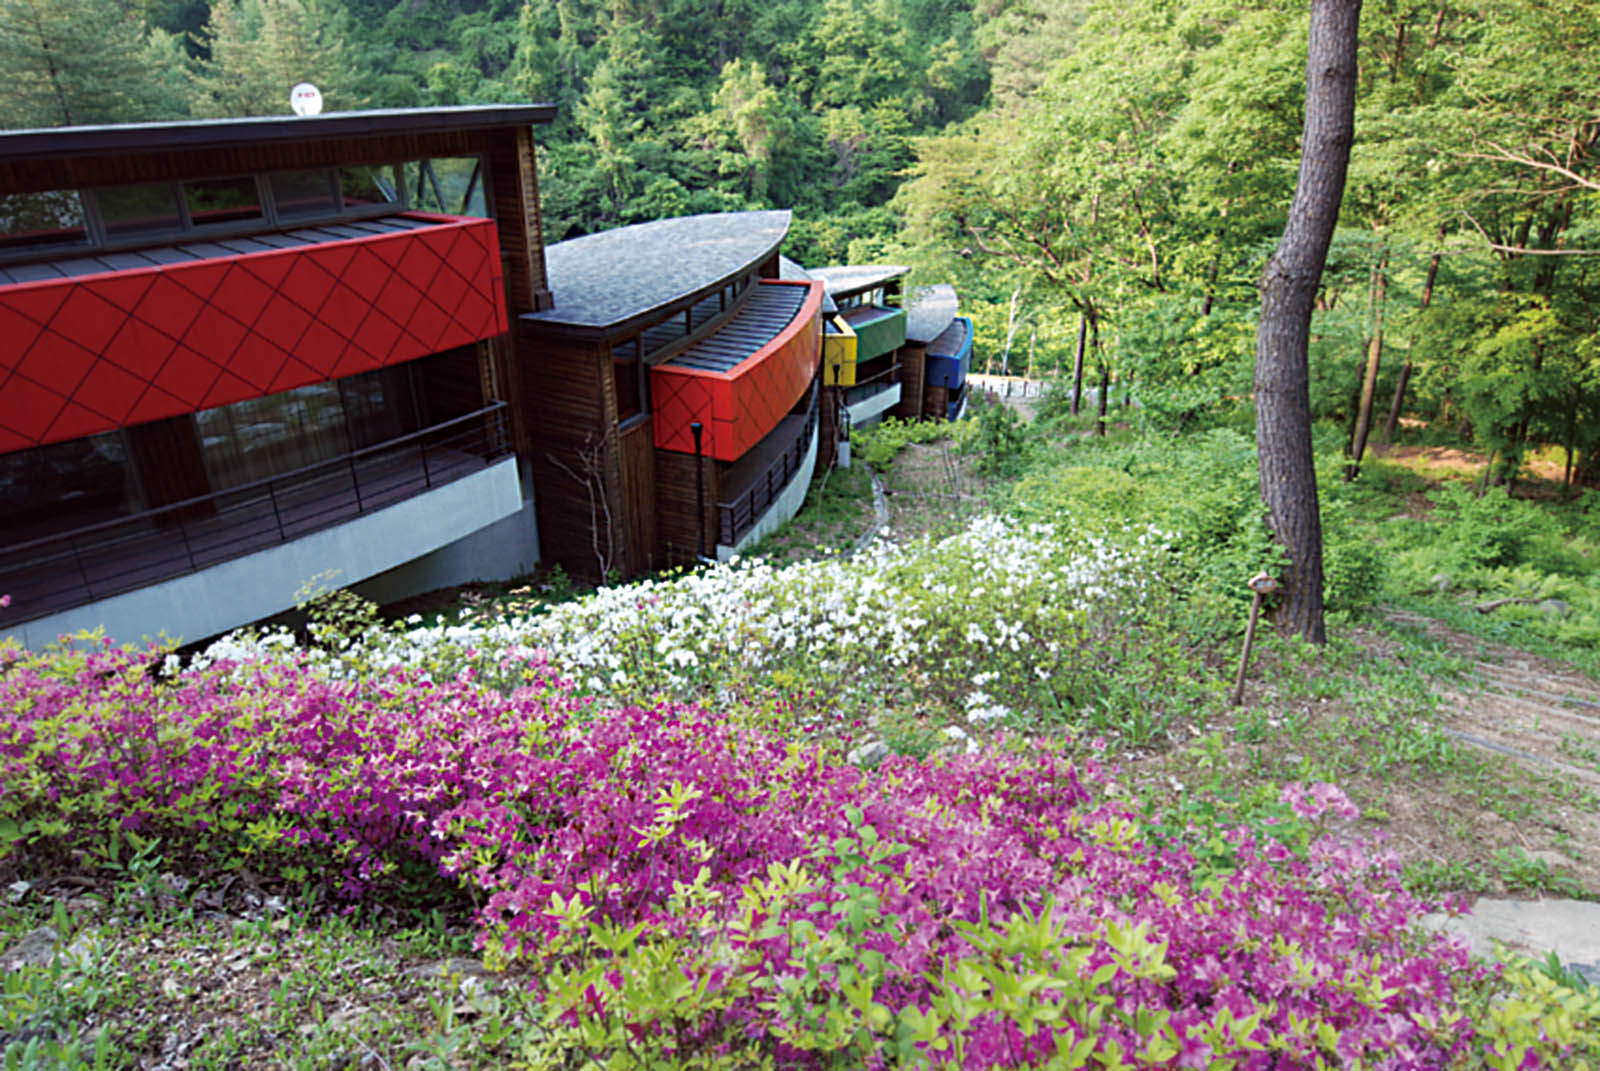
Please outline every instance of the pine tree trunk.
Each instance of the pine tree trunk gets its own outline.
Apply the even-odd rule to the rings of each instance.
[[[1259,474],[1268,523],[1289,558],[1276,617],[1280,631],[1299,634],[1313,642],[1324,643],[1322,536],[1311,434],[1308,359],[1310,319],[1342,197],[1354,129],[1354,101],[1360,0],[1311,0],[1305,125],[1299,174],[1285,232],[1264,273],[1255,372]]]
[[[1351,461],[1346,470],[1345,478],[1348,483],[1357,477],[1371,427],[1377,379],[1383,347],[1387,252],[1377,265],[1372,294],[1373,318],[1356,424],[1351,444]]]
[[[1386,445],[1393,442],[1401,412],[1406,391],[1414,367],[1409,355],[1402,367],[1389,413],[1383,433],[1383,441]],[[1442,254],[1435,252],[1430,259],[1429,266],[1419,304],[1420,309],[1424,311],[1430,306]],[[1443,240],[1443,228],[1440,227],[1439,240]]]
[[[1088,324],[1088,315],[1085,311],[1080,317],[1075,354],[1071,403],[1071,414],[1075,416],[1079,415],[1081,401],[1084,372],[1085,348]]]
[[[1106,418],[1108,397],[1110,388],[1110,372],[1109,363],[1102,359],[1100,367],[1101,373],[1097,401],[1097,435],[1104,437],[1107,432]]]
[[[1569,404],[1564,432],[1565,463],[1563,477],[1563,488],[1571,488],[1576,452],[1577,418],[1577,403]]]

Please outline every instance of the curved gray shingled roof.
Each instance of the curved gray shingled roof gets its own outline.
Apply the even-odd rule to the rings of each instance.
[[[918,287],[909,297],[907,304],[906,338],[909,342],[930,343],[950,326],[958,311],[958,297],[954,287],[949,284],[936,284],[929,286]]]
[[[760,262],[776,250],[788,230],[791,212],[779,210],[685,216],[627,226],[573,239],[547,247],[545,252],[549,285],[554,297],[554,308],[522,316],[537,323],[597,329],[615,326],[693,295]]]
[[[908,273],[909,268],[904,266],[865,265],[861,266],[836,266],[808,269],[811,278],[824,282],[827,294],[835,298],[841,298],[872,289]]]

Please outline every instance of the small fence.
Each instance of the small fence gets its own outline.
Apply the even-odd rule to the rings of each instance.
[[[0,549],[0,590],[13,596],[12,612],[29,620],[185,575],[352,520],[479,470],[509,452],[503,401],[477,411],[377,445],[274,477],[102,523]]]
[[[1004,398],[1036,398],[1042,396],[1049,381],[1026,378],[972,373],[968,377],[968,382],[988,394]]]

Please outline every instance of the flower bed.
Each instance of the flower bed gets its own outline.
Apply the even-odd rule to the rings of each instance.
[[[756,722],[786,731],[893,716],[930,723],[1002,721],[1021,726],[1078,727],[1146,744],[1175,719],[1189,719],[1218,693],[1160,617],[1167,599],[1163,536],[1151,530],[1124,531],[1105,538],[1070,533],[1061,526],[984,517],[944,540],[875,544],[859,559],[828,559],[776,567],[758,560],[709,567],[703,571],[609,587],[538,615],[477,624],[369,630],[309,652],[314,665],[334,675],[356,680],[398,666],[444,680],[470,670],[481,684],[516,687],[516,656],[537,650],[581,691],[614,705],[690,702],[747,714]],[[202,660],[250,660],[294,647],[290,634],[236,635],[214,645]]]
[[[426,871],[473,896],[486,958],[525,977],[546,1018],[524,1045],[539,1061],[579,1053],[613,1066],[820,1066],[1410,1068],[1563,1066],[1597,1009],[1491,1000],[1503,987],[1445,939],[1420,937],[1413,924],[1423,906],[1399,889],[1392,866],[1351,843],[1320,835],[1349,805],[1329,786],[1292,787],[1277,826],[1229,832],[1227,858],[1199,863],[1178,837],[1160,835],[1114,791],[1115,771],[1034,745],[917,761],[895,756],[871,773],[831,761],[823,751],[683,705],[611,710],[575,697],[537,655],[512,656],[499,672],[523,683],[509,694],[459,679],[435,683],[398,670],[360,682],[333,680],[302,656],[162,673],[156,656],[103,648],[0,653],[0,831],[9,861],[43,865],[70,852],[103,852],[109,838],[161,838],[163,853],[194,868],[238,867],[329,886],[348,899],[385,897]]]

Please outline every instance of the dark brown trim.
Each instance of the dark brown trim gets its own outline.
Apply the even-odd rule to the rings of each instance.
[[[556,112],[553,103],[510,106],[468,106],[333,113],[314,117],[282,116],[75,127],[0,132],[0,157],[12,161],[114,153],[210,149],[267,143],[402,135],[551,123]]]

